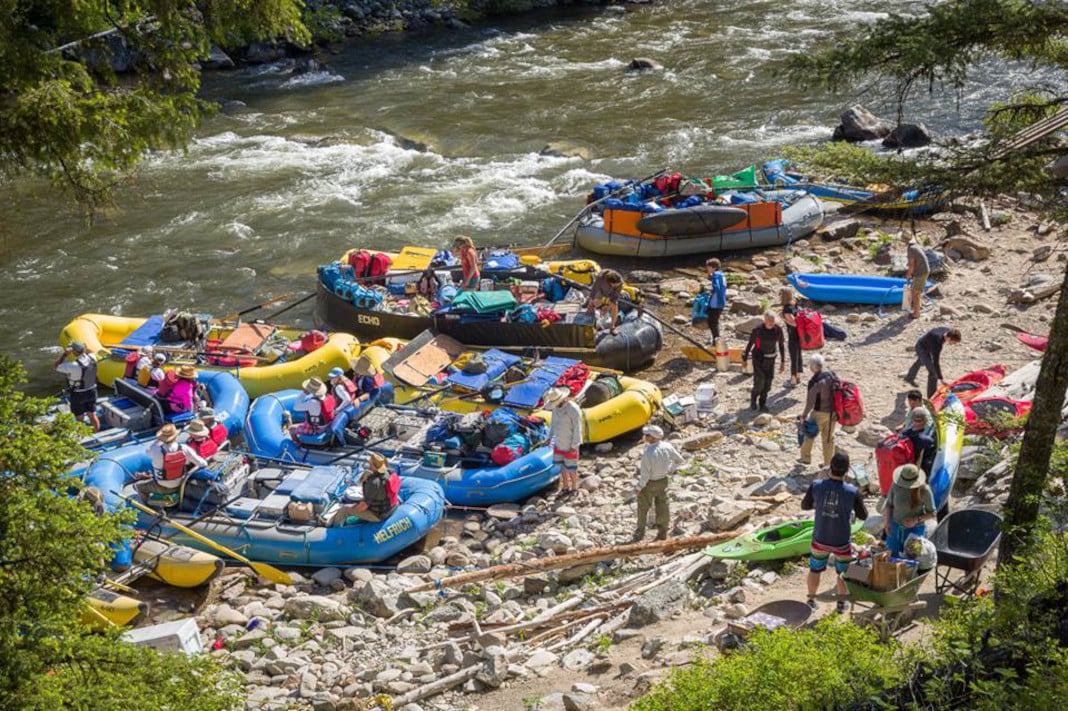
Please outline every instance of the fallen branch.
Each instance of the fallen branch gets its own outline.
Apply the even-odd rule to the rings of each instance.
[[[466,584],[489,580],[519,577],[585,564],[685,549],[700,548],[734,538],[739,533],[733,531],[657,541],[596,548],[576,553],[513,564],[506,564],[452,576],[436,582],[425,583],[409,588],[407,592],[418,592],[432,590],[441,587],[460,587]]]
[[[393,699],[392,707],[397,710],[408,704],[417,702],[426,698],[436,695],[473,678],[482,670],[483,666],[481,663],[460,670],[452,674],[425,685],[416,688],[400,696]],[[381,707],[375,706],[375,710],[382,711]]]
[[[603,616],[597,616],[572,637],[560,641],[547,647],[546,651],[555,652],[579,643],[587,637],[604,622]]]

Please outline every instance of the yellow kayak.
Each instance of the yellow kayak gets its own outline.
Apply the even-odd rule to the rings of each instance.
[[[348,334],[336,333],[329,335],[327,341],[311,352],[289,349],[289,344],[299,342],[302,330],[259,323],[233,324],[211,324],[205,340],[206,352],[197,352],[180,344],[155,343],[155,352],[168,354],[167,370],[189,363],[199,370],[232,372],[239,379],[249,396],[253,397],[283,389],[299,388],[304,380],[314,375],[324,379],[333,367],[350,368],[352,360],[361,354],[358,339]],[[126,352],[137,348],[121,344],[139,330],[151,329],[150,319],[94,314],[86,314],[76,318],[60,331],[59,344],[65,348],[73,341],[84,342],[88,351],[97,355],[99,361],[97,377],[99,383],[109,387],[126,372]],[[234,355],[251,346],[257,355],[248,354]]]
[[[148,569],[147,576],[176,587],[191,588],[205,584],[222,572],[225,566],[224,561],[215,555],[177,544],[153,538],[145,538],[135,546],[133,551],[134,561]]]
[[[88,606],[82,618],[83,622],[92,627],[98,628],[107,626],[104,621],[113,625],[124,626],[131,624],[149,611],[149,604],[133,598],[104,589],[96,589],[86,597]]]
[[[644,426],[662,406],[662,393],[654,383],[627,376],[617,376],[623,392],[599,404],[582,407],[584,438],[585,443],[604,442]],[[503,405],[485,400],[480,394],[452,387],[443,389],[439,386],[429,385],[418,387],[410,385],[381,367],[392,354],[402,349],[406,342],[396,339],[380,339],[369,344],[362,353],[378,366],[393,385],[395,404],[414,404],[420,406],[435,406],[447,411],[463,414],[478,411],[493,410]],[[520,414],[533,415],[551,422],[551,415],[548,411],[513,407]],[[602,375],[615,375],[614,371],[590,367],[591,380]],[[451,362],[461,365],[474,356],[474,351],[466,351]],[[522,367],[529,368],[529,361],[524,361]],[[584,398],[580,395],[580,406]]]

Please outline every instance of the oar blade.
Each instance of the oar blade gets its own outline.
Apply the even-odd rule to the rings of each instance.
[[[287,585],[292,585],[293,581],[290,575],[279,569],[264,563],[250,562],[249,564],[253,571],[263,578],[275,583]]]

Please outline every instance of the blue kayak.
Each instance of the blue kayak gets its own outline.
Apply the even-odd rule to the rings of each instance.
[[[827,303],[864,304],[885,306],[900,305],[907,280],[902,278],[839,274],[804,274],[797,273],[788,275],[787,279],[794,288],[811,301]],[[929,281],[925,288],[933,286]]]

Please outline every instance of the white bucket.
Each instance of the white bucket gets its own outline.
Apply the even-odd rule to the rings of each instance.
[[[697,386],[695,393],[695,398],[698,412],[710,412],[714,410],[718,401],[718,393],[714,383],[703,383]]]

